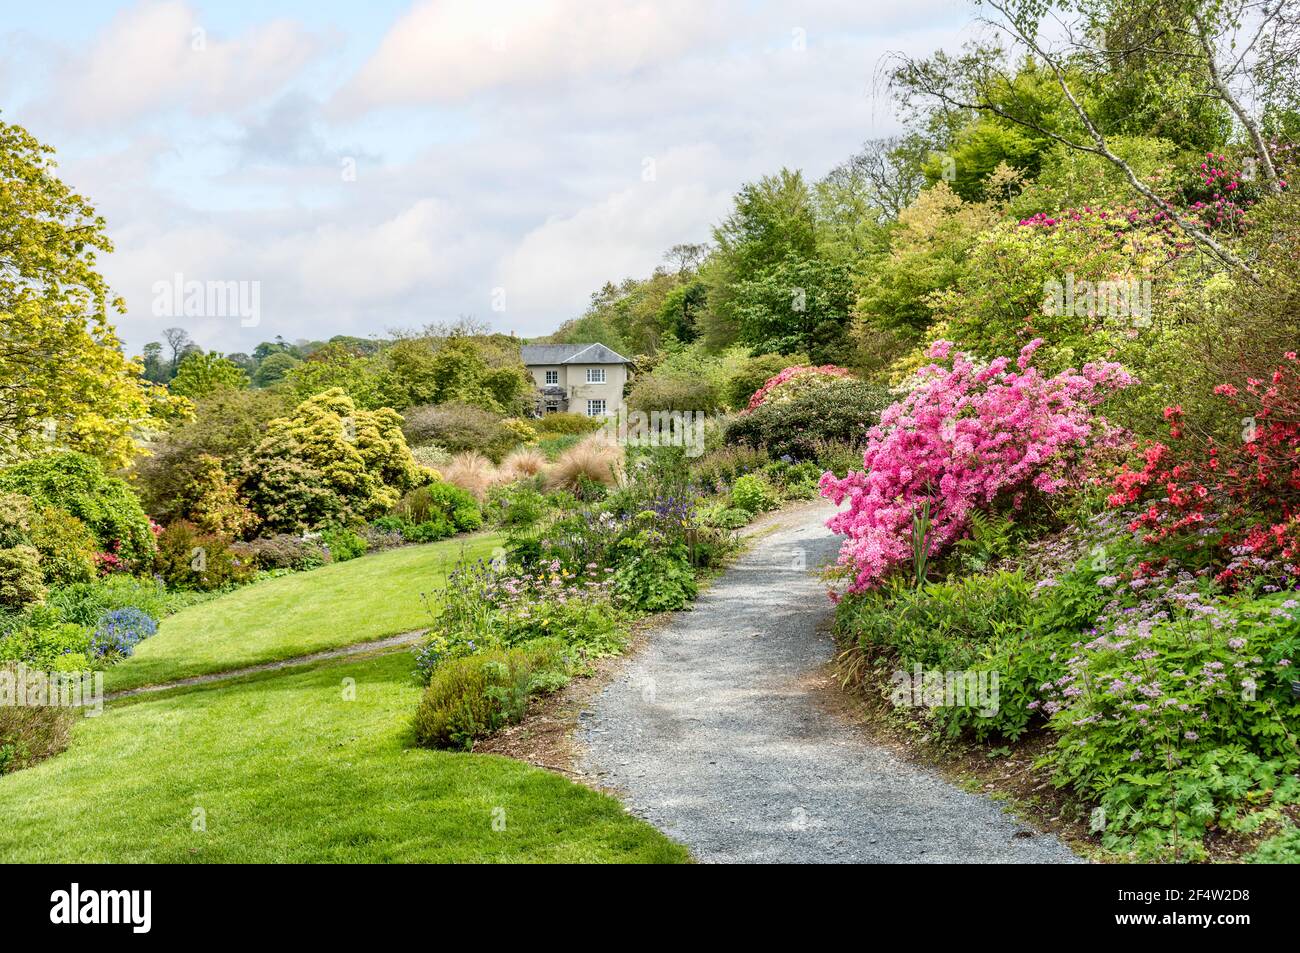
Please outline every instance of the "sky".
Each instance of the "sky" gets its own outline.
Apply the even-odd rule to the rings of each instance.
[[[740,184],[788,166],[819,178],[867,141],[899,130],[880,72],[889,52],[921,54],[968,39],[973,10],[965,0],[750,2],[739,0],[313,0],[139,0],[49,0],[41,4],[6,2],[0,25],[0,119],[23,126],[55,149],[61,177],[103,214],[115,251],[100,260],[106,278],[128,306],[115,324],[133,355],[168,327],[183,327],[205,350],[249,351],[262,340],[370,336],[468,315],[524,337],[545,334],[579,313],[605,281],[649,274],[674,243],[706,241]]]

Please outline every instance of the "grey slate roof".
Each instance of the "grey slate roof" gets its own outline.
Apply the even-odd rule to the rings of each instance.
[[[521,345],[521,357],[524,365],[595,364],[631,364],[629,360],[601,343],[587,344],[535,345]]]

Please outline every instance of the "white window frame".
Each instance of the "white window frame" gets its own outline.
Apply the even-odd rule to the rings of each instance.
[[[587,417],[600,417],[607,416],[607,403],[605,399],[587,399]],[[596,412],[596,406],[599,406],[599,412]]]
[[[603,384],[607,382],[605,368],[600,367],[596,368],[586,368],[586,383],[591,384]]]
[[[558,370],[545,370],[544,375],[545,385],[558,385],[559,379],[559,374]]]

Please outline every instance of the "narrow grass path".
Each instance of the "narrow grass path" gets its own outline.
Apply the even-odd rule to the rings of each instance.
[[[243,668],[188,677],[160,684],[137,687],[106,694],[105,701],[116,701],[143,694],[149,694],[237,679],[261,673],[305,666],[324,661],[363,654],[370,655],[387,650],[394,650],[418,643],[427,630],[416,630],[397,635],[342,647]]]
[[[256,666],[404,633],[426,626],[430,619],[420,594],[438,592],[447,572],[460,561],[489,557],[501,538],[494,534],[482,534],[425,545],[405,547],[261,582],[183,610],[164,620],[155,636],[139,644],[132,658],[107,670],[104,687],[110,693]]]
[[[0,778],[0,862],[679,862],[688,859],[685,850],[628,814],[616,800],[542,770],[502,757],[428,751],[409,747],[410,719],[418,697],[408,654],[399,652],[368,659],[353,659],[132,699],[78,722],[70,751],[30,769]]]
[[[645,646],[579,718],[587,755],[579,767],[593,780],[620,793],[633,812],[692,850],[704,862],[1073,862],[1079,859],[1054,837],[1034,832],[1004,813],[994,801],[967,792],[865,740],[860,731],[824,703],[822,671],[835,652],[829,629],[833,611],[815,571],[835,556],[839,541],[823,525],[834,509],[824,504],[788,513],[700,597],[694,609],[656,629]]]

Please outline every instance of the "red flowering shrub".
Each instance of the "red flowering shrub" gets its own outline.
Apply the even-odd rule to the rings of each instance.
[[[834,365],[821,366],[794,366],[788,367],[766,381],[751,397],[747,409],[741,413],[749,413],[766,403],[792,399],[812,388],[825,385],[837,379],[854,376],[848,369]]]
[[[1133,530],[1146,530],[1145,540],[1152,543],[1174,539],[1194,539],[1216,563],[1218,581],[1233,584],[1253,576],[1281,571],[1293,579],[1300,575],[1300,365],[1293,350],[1266,380],[1248,379],[1242,389],[1225,382],[1214,389],[1241,417],[1240,441],[1223,441],[1187,429],[1181,406],[1165,408],[1171,436],[1170,444],[1154,442],[1146,447],[1141,469],[1121,468],[1109,500],[1114,507],[1149,501],[1132,525]]]

